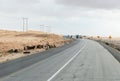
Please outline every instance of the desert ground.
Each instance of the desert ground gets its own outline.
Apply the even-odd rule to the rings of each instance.
[[[50,45],[53,47],[53,46],[57,47],[66,44],[64,43],[68,43],[73,40],[67,39],[63,39],[62,35],[59,35],[51,33],[47,33],[39,31],[32,31],[32,30],[25,32],[12,31],[4,30],[0,30],[0,63],[3,62],[11,60],[25,56],[32,54],[34,54],[38,52],[45,51],[45,45],[47,41],[49,44]],[[25,52],[29,52],[29,54],[24,54]],[[40,46],[39,47],[37,50],[36,46]],[[33,49],[28,49],[29,47],[32,48]],[[27,49],[24,48],[28,47]],[[35,49],[34,47],[35,45]]]
[[[118,50],[119,52],[120,50],[120,37],[111,37],[113,38],[105,37],[99,37],[101,38],[94,37],[93,39],[104,42],[106,44]]]

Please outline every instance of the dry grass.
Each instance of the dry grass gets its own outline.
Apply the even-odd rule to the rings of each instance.
[[[27,56],[22,53],[23,52],[16,54],[18,55],[14,54],[12,54],[6,53],[11,49],[18,49],[22,51],[24,51],[24,47],[26,46],[39,45],[37,44],[44,45],[46,44],[46,41],[48,41],[50,45],[56,44],[54,45],[59,46],[65,44],[63,43],[70,42],[70,40],[64,40],[62,37],[62,36],[54,34],[47,34],[43,32],[37,31],[36,31],[20,32],[16,31],[0,30],[0,62],[2,62],[11,59],[9,60],[14,59],[24,56]],[[35,51],[34,51],[31,53],[40,52],[42,50],[43,52],[43,49]]]
[[[104,42],[106,44],[118,50],[119,52],[120,50],[120,37],[113,38],[109,39],[108,37],[103,37],[101,38],[94,38],[95,40],[99,40]]]
[[[23,50],[24,46],[30,45],[28,46],[33,45],[37,45],[39,44],[44,45],[46,42],[47,40],[50,44],[57,43],[61,43],[63,41],[62,36],[57,35],[53,34],[47,35],[46,33],[37,31],[30,31],[26,32],[22,33],[24,32],[10,31],[4,30],[0,30],[0,50],[1,52],[10,50],[11,48],[16,49],[18,49]]]
[[[103,41],[116,45],[120,46],[120,38],[119,37],[110,39],[106,37],[100,39],[99,40]]]

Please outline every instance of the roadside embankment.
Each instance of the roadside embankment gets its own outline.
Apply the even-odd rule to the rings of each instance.
[[[108,42],[99,40],[95,40],[98,42],[106,49],[119,61],[120,63],[120,51],[118,46],[113,44],[113,43]]]
[[[47,33],[39,31],[33,31],[31,30],[27,32],[10,31],[6,30],[0,30],[0,63],[3,62],[11,60],[22,57],[26,56],[40,52],[45,51],[46,49],[46,42],[48,42],[49,49],[58,47],[70,42],[74,40],[72,39],[63,39],[63,36],[52,33]]]

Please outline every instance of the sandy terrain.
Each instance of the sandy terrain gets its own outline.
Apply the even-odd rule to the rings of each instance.
[[[120,50],[120,37],[116,37],[109,39],[111,38],[105,37],[101,37],[103,38],[95,38],[93,39],[102,41],[108,45],[118,50],[119,52]]]
[[[50,45],[60,46],[67,42],[71,41],[69,40],[64,40],[62,37],[62,36],[54,34],[50,34],[38,31],[32,31],[24,32],[10,31],[4,30],[0,30],[0,62],[4,62],[5,61],[14,59],[19,58],[30,54],[23,54],[24,50],[25,52],[24,47],[28,46],[32,46],[41,45],[45,46],[46,42],[48,41]],[[33,54],[37,52],[43,51],[46,49],[36,49],[32,50],[29,50],[31,55],[32,54]],[[19,50],[19,53],[8,53],[9,49],[10,51],[11,49],[15,49]]]
[[[119,45],[120,47],[120,37],[117,37],[109,39],[108,37],[105,37],[101,38],[96,38],[94,39],[103,41],[117,45]]]

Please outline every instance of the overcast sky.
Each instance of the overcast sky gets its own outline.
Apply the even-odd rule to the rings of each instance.
[[[22,32],[22,17],[26,17],[29,18],[29,29],[40,30],[47,30],[42,27],[39,26],[41,25],[51,27],[51,31],[60,34],[74,34],[91,35],[95,35],[106,36],[110,35],[115,36],[120,36],[120,0],[0,0],[0,28],[3,29],[21,30]]]

